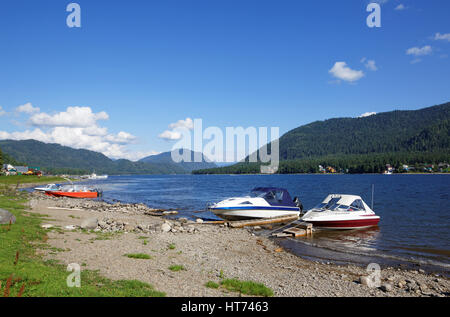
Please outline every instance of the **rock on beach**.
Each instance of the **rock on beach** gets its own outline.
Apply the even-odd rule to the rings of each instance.
[[[97,228],[98,223],[98,219],[93,217],[92,218],[88,218],[82,221],[81,225],[79,226],[83,229],[93,229]]]
[[[14,215],[7,211],[3,209],[0,209],[0,224],[7,224],[12,223],[13,225],[16,221],[16,217]]]

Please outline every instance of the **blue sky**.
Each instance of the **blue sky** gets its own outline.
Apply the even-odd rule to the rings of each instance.
[[[81,8],[81,28],[68,28],[66,22],[68,0],[17,1],[2,2],[0,12],[0,138],[32,138],[100,151],[111,157],[139,158],[146,154],[170,150],[174,143],[158,136],[171,124],[187,118],[202,118],[204,126],[279,126],[281,134],[309,122],[335,117],[355,117],[367,112],[381,112],[396,109],[416,109],[450,101],[450,2],[446,0],[421,1],[405,0],[382,0],[382,28],[369,28],[366,24],[366,6],[370,1],[349,0],[345,1],[186,0],[172,1],[77,1]]]

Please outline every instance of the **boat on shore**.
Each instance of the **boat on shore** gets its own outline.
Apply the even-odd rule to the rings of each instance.
[[[208,206],[208,210],[212,212],[219,217],[228,220],[242,220],[247,219],[270,218],[285,216],[299,216],[302,208],[301,202],[296,198],[292,199],[288,191],[284,188],[266,187],[257,187],[252,190],[250,196],[240,197],[232,197],[217,203],[212,204]]]
[[[366,228],[378,225],[380,219],[368,205],[364,202],[360,196],[353,195],[331,194],[326,197],[320,204],[308,211],[301,218],[302,221],[312,223],[315,228],[323,229],[346,230]]]
[[[45,191],[45,194],[49,196],[56,197],[82,198],[97,198],[101,196],[101,191],[97,189],[91,189],[86,187],[82,187],[80,188],[76,186],[65,186],[60,189],[61,190],[53,191]]]

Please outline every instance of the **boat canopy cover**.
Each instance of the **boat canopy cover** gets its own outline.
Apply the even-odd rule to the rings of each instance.
[[[270,205],[275,206],[283,206],[296,207],[296,206],[287,190],[283,188],[269,187],[257,187],[252,190],[252,193],[258,193],[258,196],[264,198]]]
[[[322,203],[324,204],[328,204],[332,199],[336,200],[335,204],[340,205],[349,206],[353,206],[358,203],[362,205],[366,211],[372,211],[370,207],[363,201],[361,197],[356,195],[336,194],[329,194]]]

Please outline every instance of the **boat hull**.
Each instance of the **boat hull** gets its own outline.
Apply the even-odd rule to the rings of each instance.
[[[96,198],[98,197],[98,193],[96,192],[61,192],[49,191],[45,191],[46,195],[56,197],[61,197],[80,198]]]
[[[340,220],[304,220],[309,223],[312,223],[315,228],[334,230],[346,230],[359,229],[366,228],[379,225],[380,218],[371,218],[369,219],[362,219]]]
[[[252,209],[240,209],[210,208],[209,210],[219,217],[228,220],[234,220],[257,219],[262,219],[278,217],[285,216],[300,216],[300,210],[290,209],[291,210],[258,208]]]

